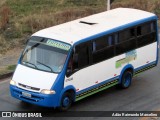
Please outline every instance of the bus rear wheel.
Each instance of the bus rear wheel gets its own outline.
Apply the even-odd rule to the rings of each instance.
[[[68,92],[67,92],[63,94],[61,101],[60,107],[58,108],[60,111],[64,111],[68,110],[71,106],[72,102],[72,97],[70,93]]]
[[[131,71],[125,71],[122,77],[120,87],[124,89],[128,88],[131,84],[132,80],[132,77],[133,75]]]

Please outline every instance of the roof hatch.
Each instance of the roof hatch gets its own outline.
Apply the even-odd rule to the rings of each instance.
[[[78,22],[81,23],[89,25],[94,25],[98,23],[96,23],[83,21]]]

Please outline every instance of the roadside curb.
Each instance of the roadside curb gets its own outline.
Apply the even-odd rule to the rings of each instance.
[[[0,80],[3,79],[10,77],[13,75],[13,72],[9,72],[11,73],[5,73],[7,74],[0,75]]]

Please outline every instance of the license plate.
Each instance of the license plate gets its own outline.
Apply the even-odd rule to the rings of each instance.
[[[30,93],[22,92],[22,96],[31,98],[31,94]]]

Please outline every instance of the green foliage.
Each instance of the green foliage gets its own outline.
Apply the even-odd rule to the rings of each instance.
[[[8,65],[10,66],[6,66],[5,68],[0,68],[0,79],[1,77],[2,76],[9,73],[14,72],[14,71],[16,67],[16,65]]]
[[[90,7],[95,6],[104,6],[106,4],[106,0],[67,0],[68,3],[71,4],[78,6],[92,6]]]
[[[54,1],[56,0],[7,0],[7,3],[6,4],[11,8],[15,15],[20,16],[28,15],[29,14],[34,13],[38,13],[40,9],[41,10],[44,10],[42,9],[46,10],[45,9],[55,7],[55,3]]]
[[[16,65],[9,65],[7,68],[7,70],[14,71],[16,67]]]

